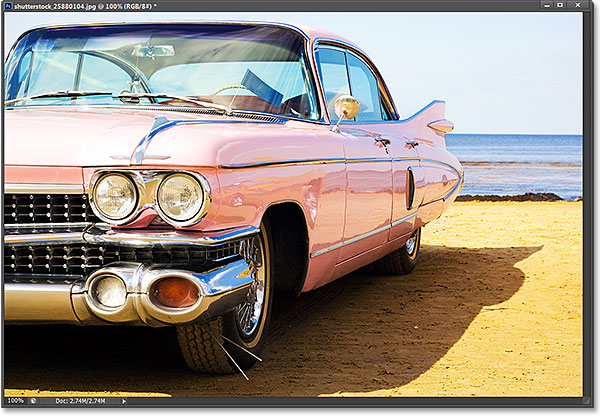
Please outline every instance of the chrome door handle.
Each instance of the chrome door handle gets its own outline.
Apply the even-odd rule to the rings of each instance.
[[[374,139],[375,141],[384,144],[382,145],[387,145],[391,144],[391,141],[388,139],[379,137]]]
[[[406,140],[406,145],[412,147],[410,148],[414,148],[419,145],[419,142],[417,141],[408,140],[407,142]]]

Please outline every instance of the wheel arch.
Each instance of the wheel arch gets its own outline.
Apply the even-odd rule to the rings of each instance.
[[[306,217],[303,207],[296,200],[284,200],[270,203],[262,216],[263,222],[265,218],[269,221],[271,236],[271,246],[273,258],[274,270],[275,288],[299,294],[304,284],[308,268],[309,254],[309,237]]]

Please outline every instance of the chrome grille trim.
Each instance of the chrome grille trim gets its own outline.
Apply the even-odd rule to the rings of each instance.
[[[15,247],[34,246],[56,245],[72,243],[85,243],[82,233],[62,232],[61,233],[39,234],[5,235],[4,240],[5,250],[7,246]]]
[[[18,246],[6,245],[4,249],[4,272],[7,279],[28,280],[60,280],[80,278],[88,275],[95,270],[116,262],[136,262],[169,266],[179,266],[183,267],[193,262],[215,261],[240,254],[241,240],[224,243],[218,246],[194,247],[184,246],[163,248],[159,247],[132,247],[106,246],[81,243],[69,243],[62,245]]]
[[[82,231],[85,228],[93,224],[92,222],[65,222],[61,223],[46,223],[38,224],[40,223],[22,224],[5,224],[4,227],[8,234],[25,234],[45,232],[52,232],[59,229],[62,231],[78,230]]]
[[[4,192],[11,194],[83,194],[84,190],[83,185],[72,185],[28,184],[24,184],[4,183]]]
[[[44,187],[44,193],[16,193],[4,192],[4,222],[6,229],[18,229],[20,225],[29,228],[46,228],[51,224],[55,227],[74,227],[74,224],[91,223],[100,221],[93,212],[87,195],[82,193],[82,186],[77,193],[51,193]]]
[[[26,274],[6,273],[5,276],[4,283],[17,284],[65,284],[70,285],[82,281],[82,276],[78,275],[65,275],[43,274]]]

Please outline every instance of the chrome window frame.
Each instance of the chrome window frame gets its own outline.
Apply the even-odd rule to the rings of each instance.
[[[317,61],[316,55],[320,47],[338,50],[343,52],[352,54],[364,63],[370,69],[378,83],[378,89],[389,101],[392,107],[389,109],[391,112],[391,119],[387,120],[364,121],[344,120],[341,124],[374,124],[396,122],[400,120],[399,114],[385,81],[372,61],[365,52],[352,45],[340,40],[329,38],[319,37],[314,39],[313,48],[313,56],[319,80],[319,86],[321,94],[324,98],[324,88],[322,82],[322,76],[321,69]],[[328,115],[331,124],[333,124],[333,119]],[[325,112],[327,112],[326,103],[325,104]]]

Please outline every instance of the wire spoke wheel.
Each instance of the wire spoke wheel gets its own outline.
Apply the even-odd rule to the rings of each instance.
[[[242,242],[241,254],[244,259],[249,265],[250,272],[253,279],[246,302],[239,305],[235,308],[236,321],[241,334],[245,338],[251,338],[259,325],[265,298],[265,276],[263,244],[261,236],[255,236]]]
[[[414,258],[416,254],[417,245],[417,241],[419,237],[420,230],[416,230],[407,241],[405,245],[406,247],[406,251],[408,255],[410,258]]]
[[[209,373],[229,374],[248,369],[255,363],[263,348],[271,309],[272,287],[271,269],[270,230],[267,222],[261,225],[260,233],[242,241],[240,245],[240,255],[247,263],[252,279],[246,300],[229,312],[203,324],[191,325],[178,327],[178,339],[185,361],[192,370]]]
[[[420,246],[421,234],[421,227],[413,231],[413,232],[403,246],[380,259],[374,262],[375,269],[380,273],[385,274],[392,275],[409,274],[417,265]]]

